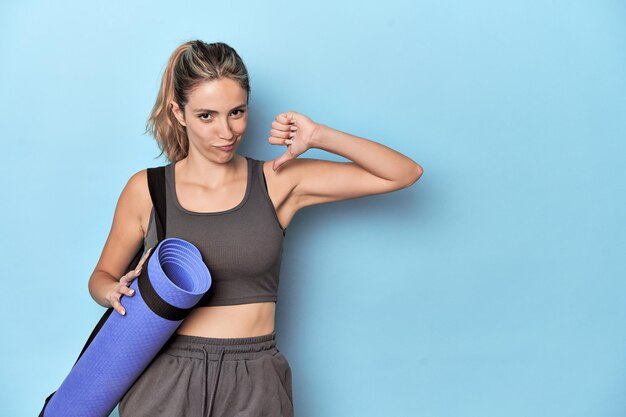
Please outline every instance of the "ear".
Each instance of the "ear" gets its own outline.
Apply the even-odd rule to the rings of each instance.
[[[176,102],[172,100],[170,103],[172,107],[172,111],[176,118],[182,126],[186,126],[185,120],[184,113],[180,108]]]

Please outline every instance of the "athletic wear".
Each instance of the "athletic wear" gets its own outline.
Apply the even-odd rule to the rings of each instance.
[[[212,282],[211,288],[198,304],[198,306],[230,305],[269,301],[276,302],[285,230],[281,226],[269,195],[263,169],[263,162],[246,156],[248,172],[245,195],[238,205],[226,211],[202,213],[186,210],[180,204],[176,195],[174,162],[165,166],[166,198],[166,237],[177,237],[189,241],[198,248],[211,274]],[[157,242],[153,209],[151,213],[148,230],[144,244],[146,249],[154,247]]]
[[[202,417],[208,416],[233,417],[293,417],[292,382],[291,368],[286,358],[276,347],[275,332],[266,335],[246,338],[208,338],[175,334],[121,400],[118,408],[120,417]]]
[[[261,336],[238,338],[212,338],[175,334],[171,337],[121,400],[118,409],[121,417],[197,417],[201,416],[240,417],[293,417],[291,370],[286,358],[276,347],[275,332]],[[247,171],[246,191],[242,200],[237,206],[221,212],[201,213],[188,211],[181,206],[176,196],[174,163],[165,166],[165,237],[178,237],[189,241],[199,249],[212,277],[212,286],[197,306],[242,304],[263,301],[276,301],[284,235],[268,193],[263,171],[263,162],[246,157]],[[146,250],[158,242],[153,208],[144,245]]]

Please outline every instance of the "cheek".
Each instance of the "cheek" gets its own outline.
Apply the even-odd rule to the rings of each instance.
[[[242,135],[245,131],[247,126],[247,121],[245,117],[235,121],[232,125],[232,129],[236,132]]]
[[[198,144],[209,143],[213,137],[215,137],[217,134],[214,129],[212,124],[199,121],[187,124],[187,134],[190,139],[198,143]]]
[[[195,121],[191,123],[187,123],[187,128],[188,134],[191,130],[191,133],[195,136],[201,136],[207,132],[207,125],[204,123],[196,121]]]

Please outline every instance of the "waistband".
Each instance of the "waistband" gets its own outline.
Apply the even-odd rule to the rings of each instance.
[[[252,359],[265,355],[267,350],[275,349],[276,345],[276,334],[274,330],[273,332],[265,335],[240,338],[212,338],[197,336],[174,334],[163,347],[163,351],[171,355],[203,359],[218,359],[222,354],[225,360]]]
[[[268,354],[268,351],[276,351],[276,335],[274,331],[269,334],[259,336],[240,338],[210,338],[197,336],[173,334],[161,351],[173,356],[203,359],[204,384],[203,395],[203,409],[202,416],[210,416],[222,366],[223,360],[254,359]],[[208,364],[210,360],[218,360],[217,371],[212,383],[210,400],[207,407],[206,400],[208,381]]]

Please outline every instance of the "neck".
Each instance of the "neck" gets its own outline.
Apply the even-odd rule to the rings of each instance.
[[[197,156],[190,154],[185,158],[177,162],[174,166],[176,177],[186,182],[200,183],[210,188],[216,188],[234,181],[238,178],[240,174],[239,165],[245,158],[236,154],[229,160],[224,162],[215,162],[201,156]]]

